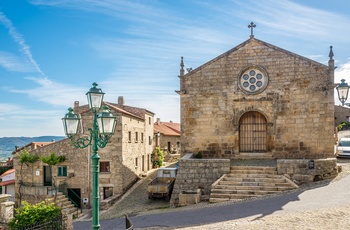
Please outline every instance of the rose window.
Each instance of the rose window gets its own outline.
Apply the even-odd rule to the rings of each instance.
[[[239,79],[239,86],[245,93],[254,94],[262,92],[266,87],[268,82],[268,79],[267,74],[263,69],[257,68],[249,68],[241,72]]]

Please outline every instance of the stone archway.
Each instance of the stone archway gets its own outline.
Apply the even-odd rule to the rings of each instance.
[[[266,152],[267,148],[267,120],[265,116],[261,113],[254,111],[245,112],[241,117],[239,121],[239,152]]]

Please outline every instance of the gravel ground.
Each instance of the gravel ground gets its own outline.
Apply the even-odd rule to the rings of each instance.
[[[257,229],[262,230],[267,229],[271,230],[278,229],[339,229],[341,230],[350,229],[350,220],[349,216],[350,210],[350,206],[334,207],[330,209],[321,209],[310,211],[301,211],[284,214],[273,214],[261,217],[257,216],[250,216],[245,218],[213,224],[180,228],[185,230],[194,229],[221,229],[250,230]],[[212,204],[207,202],[203,202],[190,206],[173,208],[169,206],[169,202],[162,199],[157,199],[149,200],[147,194],[147,185],[156,175],[155,170],[146,177],[139,181],[127,194],[108,210],[101,213],[101,219],[111,219],[123,216],[125,214],[130,216],[135,215],[141,215],[145,214],[167,212],[192,209],[213,206],[223,205],[223,203]],[[342,167],[342,171],[335,179],[322,181],[301,185],[299,190],[306,190],[324,186],[335,181],[342,179],[350,174],[350,159],[339,159],[338,162]],[[144,228],[144,230],[155,230],[161,228]],[[272,166],[274,162],[270,162]],[[238,161],[236,165],[240,164]]]

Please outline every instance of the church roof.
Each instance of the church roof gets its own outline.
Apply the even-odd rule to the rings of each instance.
[[[282,52],[288,55],[293,56],[311,63],[314,65],[317,65],[321,67],[328,68],[328,66],[305,57],[292,52],[279,47],[268,43],[258,39],[254,38],[254,36],[252,36],[247,40],[233,48],[220,55],[213,59],[196,68],[192,70],[186,74],[184,75],[190,75],[200,70],[214,62],[238,50],[248,44],[255,41],[274,50]]]

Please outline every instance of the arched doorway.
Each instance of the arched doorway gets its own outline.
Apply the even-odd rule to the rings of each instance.
[[[250,111],[242,115],[239,122],[239,144],[240,152],[266,152],[267,148],[267,143],[266,139],[267,135],[266,133],[267,129],[267,121],[264,115],[258,112],[254,111]]]

